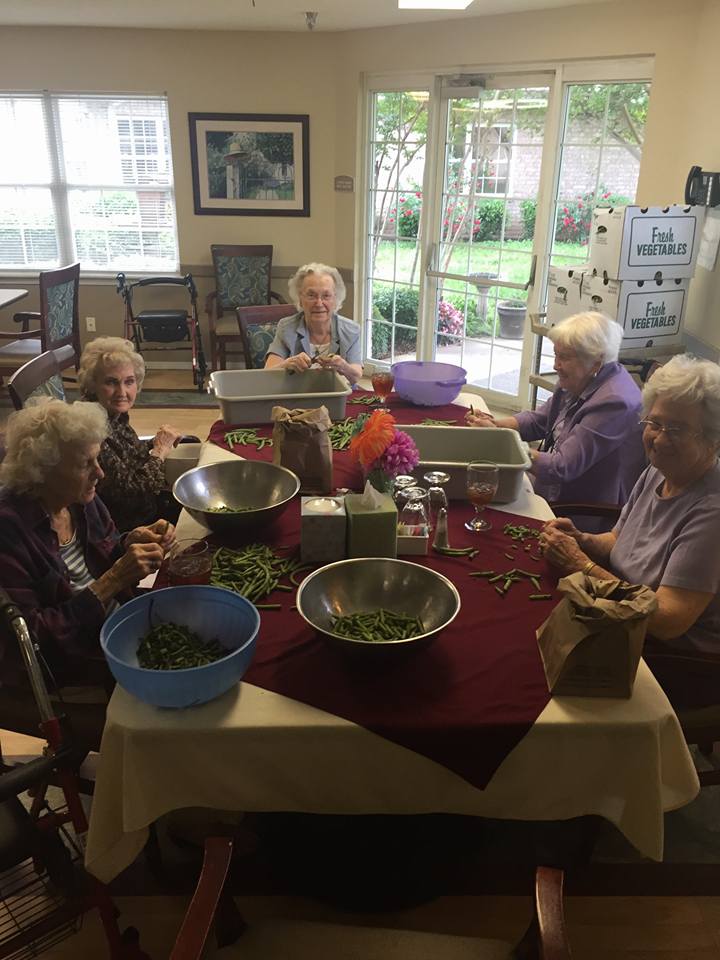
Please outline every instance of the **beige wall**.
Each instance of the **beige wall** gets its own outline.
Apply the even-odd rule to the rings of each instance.
[[[356,176],[357,120],[362,72],[481,68],[485,65],[654,54],[655,72],[638,193],[640,203],[680,201],[686,171],[692,161],[720,170],[720,127],[714,122],[719,73],[715,44],[720,31],[720,5],[714,0],[652,0],[630,3],[626,1],[535,13],[335,34],[311,33],[278,34],[30,28],[4,28],[0,33],[0,89],[34,89],[114,91],[167,91],[169,98],[181,262],[186,267],[209,266],[212,242],[273,242],[276,266],[284,268],[316,258],[352,269],[355,255],[355,196],[333,192],[333,176],[343,173]],[[286,218],[194,216],[186,113],[193,111],[305,113],[310,114],[311,218]],[[720,306],[718,272],[696,280],[690,329],[720,349],[720,332],[711,316]],[[82,314],[98,316],[98,332],[118,332],[119,304],[111,288],[83,286]],[[201,294],[210,282],[199,276]],[[282,275],[273,285],[285,289]]]

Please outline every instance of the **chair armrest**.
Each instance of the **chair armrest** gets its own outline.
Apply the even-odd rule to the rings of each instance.
[[[38,312],[25,311],[16,313],[12,316],[14,322],[23,324],[23,331],[26,331],[30,322],[34,322],[41,323],[41,314]]]
[[[22,331],[0,331],[0,339],[11,340],[37,339],[41,337],[42,332],[40,329],[28,330],[24,327]]]
[[[205,311],[208,317],[214,316],[217,303],[217,292],[218,291],[214,290],[209,292],[206,298],[205,303]]]
[[[210,837],[205,840],[205,848],[203,864],[199,880],[170,956],[170,960],[199,960],[209,933],[228,871],[232,854],[233,842],[229,837]]]
[[[284,304],[288,302],[285,299],[275,291],[271,290],[270,293],[270,301],[275,300],[277,303]]]

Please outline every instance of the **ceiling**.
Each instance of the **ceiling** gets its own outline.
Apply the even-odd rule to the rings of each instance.
[[[0,25],[121,27],[194,30],[303,31],[307,29],[304,10],[309,8],[318,12],[316,32],[351,30],[444,20],[474,18],[487,15],[523,12],[591,4],[598,0],[474,0],[466,11],[429,11],[397,10],[397,0],[201,0],[152,0],[61,0],[0,0]]]

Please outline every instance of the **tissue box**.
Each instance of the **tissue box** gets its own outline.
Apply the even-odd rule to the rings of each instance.
[[[616,320],[623,328],[622,350],[655,346],[680,342],[687,303],[689,284],[688,279],[671,279],[642,281],[605,279],[600,275],[584,275],[581,299],[581,310],[597,310]]]
[[[347,518],[343,498],[325,497],[301,497],[301,558],[303,562],[332,562],[346,558]]]
[[[386,494],[378,494],[381,505],[373,509],[363,505],[363,494],[347,494],[345,498],[345,507],[347,515],[347,554],[349,558],[368,557],[380,557],[395,558],[397,554],[397,509],[391,497]]]
[[[587,268],[586,264],[573,268],[550,266],[548,272],[547,311],[547,323],[551,326],[581,311],[580,298],[583,273]]]
[[[590,247],[590,263],[596,271],[612,279],[653,279],[659,271],[663,278],[689,278],[693,277],[705,213],[704,207],[672,205],[668,207],[644,207],[632,206],[611,208],[599,207],[593,211]]]

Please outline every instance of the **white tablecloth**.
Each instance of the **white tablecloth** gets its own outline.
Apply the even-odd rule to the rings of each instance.
[[[269,691],[243,683],[215,702],[185,711],[160,710],[143,704],[118,687],[109,705],[91,817],[86,858],[88,870],[107,882],[133,861],[146,842],[148,825],[168,811],[192,806],[251,811],[290,811],[324,813],[451,813],[524,820],[564,819],[594,813],[614,823],[643,855],[661,860],[663,849],[663,813],[690,802],[699,790],[698,779],[676,716],[647,666],[641,661],[632,699],[553,698],[528,733],[504,760],[485,790],[477,789],[443,766],[343,719]],[[532,493],[529,483],[519,498],[504,509],[542,519],[552,515],[546,502]],[[204,535],[205,529],[183,514],[178,525],[179,536]],[[210,444],[204,446],[201,463],[234,455]]]

